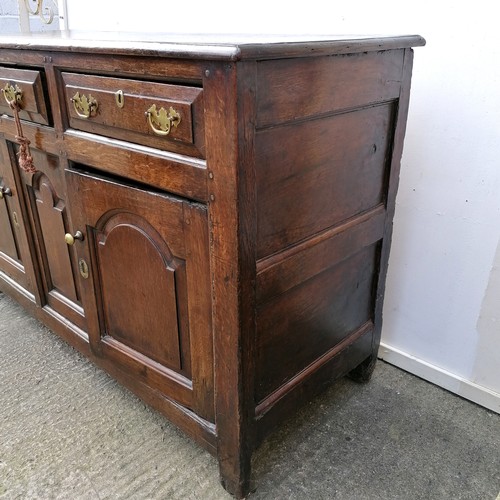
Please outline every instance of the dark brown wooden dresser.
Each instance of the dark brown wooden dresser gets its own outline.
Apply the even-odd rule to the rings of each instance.
[[[382,37],[282,37],[192,36],[116,38],[106,35],[64,33],[37,37],[0,38],[0,290],[12,296],[32,314],[218,457],[223,487],[239,498],[250,489],[251,452],[291,411],[341,375],[367,381],[373,369],[380,338],[384,287],[410,89],[412,47],[425,44],[420,36]]]

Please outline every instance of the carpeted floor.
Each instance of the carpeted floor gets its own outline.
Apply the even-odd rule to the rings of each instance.
[[[145,405],[29,316],[9,298],[0,293],[0,499],[50,499],[73,500],[116,499],[230,499],[219,484],[216,460],[188,439],[160,415]],[[329,391],[299,412],[258,450],[254,458],[255,499],[425,500],[446,499],[495,500],[500,491],[500,416],[466,401],[380,361],[371,382],[364,386],[345,379],[336,382]]]

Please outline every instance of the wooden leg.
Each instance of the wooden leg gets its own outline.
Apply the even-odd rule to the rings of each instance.
[[[368,382],[371,378],[376,365],[377,359],[376,354],[372,354],[367,358],[360,364],[355,368],[349,372],[347,376],[353,380],[360,383],[364,383]]]
[[[223,487],[227,491],[237,499],[244,499],[250,492],[251,458],[251,453],[240,452],[237,451],[235,456],[224,460],[219,457],[220,476],[220,480]]]

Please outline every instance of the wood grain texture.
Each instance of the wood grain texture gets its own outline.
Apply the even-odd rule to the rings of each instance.
[[[210,330],[199,326],[201,319],[195,314],[207,313],[206,307],[192,310],[192,306],[198,302],[205,304],[209,295],[208,276],[200,273],[208,268],[195,262],[206,257],[206,248],[188,246],[197,236],[206,242],[207,226],[206,210],[189,206],[196,214],[193,221],[204,220],[205,225],[186,223],[184,216],[186,202],[179,199],[141,190],[84,174],[68,171],[66,176],[69,192],[74,199],[73,222],[85,235],[85,241],[76,243],[78,255],[87,262],[92,272],[92,279],[82,280],[82,298],[85,309],[89,311],[89,337],[95,352],[134,374],[147,384],[202,415],[213,413],[213,402],[209,412],[204,397],[199,405],[194,398],[192,378],[205,384],[207,390],[211,390],[211,382],[207,380],[206,363],[196,361],[206,356],[206,352],[195,351],[189,346],[211,346]],[[202,336],[196,343],[190,344],[192,319],[197,327],[196,334]],[[193,230],[199,231],[197,235],[185,236]]]
[[[186,239],[187,257],[187,264],[189,271],[186,275],[186,296],[179,296],[178,305],[186,308],[189,322],[189,335],[190,349],[196,355],[192,358],[195,363],[195,369],[191,371],[194,398],[197,414],[211,423],[215,423],[214,392],[214,358],[211,296],[209,292],[211,288],[210,273],[209,240],[207,214],[204,207],[186,202],[183,206],[184,234]],[[207,293],[197,293],[196,300],[192,300],[188,290],[206,289]],[[191,357],[184,353],[185,360],[191,362]],[[198,256],[191,260],[190,256]]]
[[[6,272],[26,287],[28,287],[28,283],[23,263],[24,256],[28,251],[27,244],[23,245],[20,240],[21,236],[19,233],[21,228],[15,225],[18,216],[13,216],[14,212],[20,216],[20,211],[18,193],[13,173],[10,167],[10,157],[6,142],[0,139],[0,187],[4,190],[9,189],[11,193],[10,197],[6,195],[0,201],[0,262],[1,260],[0,268]],[[18,223],[24,223],[20,219]]]
[[[141,219],[127,214],[112,216],[96,235],[96,249],[103,300],[104,328],[102,334],[111,337],[157,362],[178,371],[182,370],[180,342],[181,337],[178,316],[182,314],[178,309],[176,284],[182,281],[178,275],[185,273],[185,262],[175,258],[171,253],[166,243],[159,238],[154,230]],[[143,303],[140,316],[129,305]],[[140,265],[138,256],[146,262],[148,266]]]
[[[303,384],[308,384],[310,378],[316,378],[321,371],[330,364],[333,359],[346,352],[354,346],[362,343],[366,343],[367,338],[371,339],[373,332],[373,322],[367,321],[340,341],[331,348],[327,350],[319,357],[289,379],[277,389],[271,393],[255,406],[255,414],[257,422],[270,411],[276,413],[276,409],[283,401],[294,397],[297,392],[300,394]],[[349,356],[345,355],[346,359]]]
[[[339,264],[272,299],[259,307],[257,319],[256,341],[257,345],[256,382],[256,400],[260,401],[335,345],[363,324],[373,319],[373,307],[374,301],[373,286],[378,254],[375,245],[362,250]]]
[[[109,138],[93,136],[77,132],[66,132],[64,136],[64,150],[67,157],[70,161],[88,166],[110,174],[165,190],[198,201],[208,201],[206,163],[204,161],[144,147],[121,142]]]
[[[14,234],[13,221],[12,223],[9,208],[9,204],[8,200],[0,202],[0,252],[5,260],[12,260],[18,263],[18,269],[23,270],[21,256],[17,246]],[[5,184],[9,185],[10,183],[5,183],[5,177],[2,177],[2,182],[0,188],[4,188]]]
[[[303,59],[298,64],[296,60],[285,59],[277,61],[265,61],[258,64],[258,98],[257,127],[259,128],[310,117],[330,114],[334,112],[387,101],[398,98],[401,81],[401,70],[404,50],[389,51]]]
[[[393,224],[393,219],[396,207],[396,196],[399,183],[399,178],[408,111],[410,94],[411,77],[413,64],[413,53],[412,49],[406,49],[402,71],[403,76],[402,83],[395,122],[395,126],[390,167],[390,175],[388,181],[387,210],[383,243],[381,249],[380,263],[376,295],[375,316],[375,325],[372,354],[376,355],[380,341],[382,326],[382,313],[386,279],[392,236]]]
[[[21,98],[19,115],[21,119],[32,121],[50,126],[50,108],[47,104],[48,99],[46,95],[43,81],[44,77],[40,71],[0,67],[0,88],[4,89],[7,84],[21,90],[22,94]],[[0,100],[0,114],[6,114],[13,117],[12,111],[1,91]]]
[[[233,61],[244,59],[269,59],[299,57],[311,57],[326,55],[386,50],[425,45],[425,40],[419,35],[386,36],[382,37],[369,35],[363,36],[344,35],[339,36],[325,35],[288,35],[192,34],[182,35],[137,33],[134,41],[132,33],[126,33],[121,36],[118,32],[109,34],[89,32],[72,34],[51,32],[40,38],[35,35],[13,37],[5,36],[0,39],[0,44],[7,49],[26,49],[43,51],[48,49],[60,52],[68,52],[72,54],[87,53],[121,55],[132,55],[144,57],[162,57],[186,59],[220,60]]]
[[[318,359],[318,363],[312,366],[312,370],[306,373],[304,377],[298,376],[292,383],[292,390],[284,390],[278,397],[262,403],[257,409],[255,441],[256,446],[300,406],[308,402],[311,398],[325,390],[331,385],[331,381],[343,376],[351,370],[353,365],[357,367],[366,357],[366,353],[370,351],[373,339],[373,330],[364,328],[359,330],[360,336],[354,334],[346,339],[339,346],[338,351],[332,350],[332,357],[327,357],[324,363],[321,363],[322,359]]]
[[[36,262],[39,272],[42,305],[53,309],[81,328],[85,329],[85,317],[80,298],[79,285],[77,277],[78,271],[73,249],[69,248],[64,239],[65,233],[69,231],[66,189],[63,169],[57,156],[32,148],[31,151],[37,171],[34,175],[20,172],[28,207],[30,225],[33,232],[36,236],[34,244]]]
[[[245,393],[244,340],[242,330],[245,319],[242,315],[240,233],[240,224],[238,206],[238,121],[236,92],[237,82],[235,65],[225,65],[209,64],[207,68],[206,78],[204,84],[205,92],[207,143],[207,163],[212,173],[212,180],[210,184],[211,202],[209,206],[211,234],[210,245],[210,254],[212,289],[212,311],[214,338],[215,397],[217,438],[217,452],[222,482],[225,488],[239,498],[244,497],[249,490],[251,447],[249,431],[248,408],[244,405],[247,398]],[[224,127],[218,128],[222,122]]]
[[[424,44],[422,37],[323,37],[201,36],[121,41],[67,38],[49,34],[46,38],[0,39],[0,67],[38,74],[49,124],[23,120],[23,129],[40,170],[35,176],[21,174],[16,161],[16,125],[11,117],[0,114],[0,186],[12,185],[12,194],[0,208],[0,286],[49,327],[174,422],[218,458],[223,486],[238,499],[249,493],[252,451],[274,427],[340,375],[368,378],[380,339],[382,304],[408,102],[412,57],[410,46]],[[143,106],[152,103],[182,107],[187,127],[166,141],[152,136],[145,128]],[[101,108],[95,120],[77,118],[69,100],[75,91],[98,94]],[[68,249],[59,234],[80,230],[85,237]],[[114,93],[121,88],[125,96],[126,115],[115,106]],[[19,227],[12,227],[13,211],[20,215]]]
[[[374,209],[352,218],[340,225],[316,235],[300,244],[294,246],[267,259],[259,261],[257,267],[257,303],[261,304],[282,293],[304,282],[354,254],[358,250],[371,245],[382,238],[386,216],[384,207],[380,205]]]
[[[257,255],[259,259],[272,254],[384,202],[387,191],[387,174],[393,118],[393,107],[390,103],[323,118],[259,131],[256,140],[256,177],[258,208]]]
[[[59,155],[63,150],[61,147],[60,136],[50,127],[30,122],[23,121],[22,124],[23,135],[30,141],[30,147],[55,155]],[[14,119],[5,115],[0,115],[0,133],[4,136],[7,141],[15,143],[17,132]]]
[[[38,290],[35,266],[31,256],[33,249],[33,241],[30,237],[29,219],[25,201],[25,194],[22,187],[21,175],[17,166],[15,148],[13,144],[0,137],[0,186],[11,189],[11,196],[6,196],[0,200],[0,272],[5,273],[5,279],[17,286],[17,292],[26,297],[40,302],[40,294]]]
[[[83,75],[63,72],[61,76],[64,83],[64,108],[67,112],[69,125],[72,128],[158,148],[189,154],[193,156],[203,157],[204,145],[203,97],[202,89],[194,87],[151,82],[129,79],[121,79],[95,75]],[[167,113],[171,107],[181,116],[177,126],[172,126],[167,136],[161,137],[157,136],[148,123],[146,112],[154,105],[159,112],[162,107]],[[77,95],[92,96],[98,104],[94,114],[87,118],[81,118],[71,100]],[[117,106],[115,93],[122,91],[123,107]]]

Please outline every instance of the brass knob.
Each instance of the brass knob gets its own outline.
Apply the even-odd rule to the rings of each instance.
[[[3,199],[5,195],[6,196],[12,196],[12,192],[10,188],[4,187],[0,187],[0,199]]]
[[[65,242],[69,245],[74,245],[76,239],[77,240],[84,241],[84,236],[82,232],[80,231],[75,231],[77,232],[73,235],[69,233],[65,233]]]

